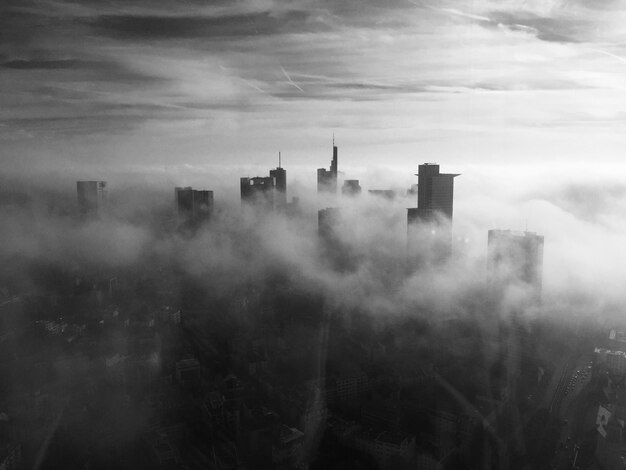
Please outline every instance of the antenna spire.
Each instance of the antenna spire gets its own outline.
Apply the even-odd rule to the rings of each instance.
[[[333,131],[333,146],[335,146],[335,135]]]
[[[279,150],[279,163],[278,167],[281,168],[281,153]]]

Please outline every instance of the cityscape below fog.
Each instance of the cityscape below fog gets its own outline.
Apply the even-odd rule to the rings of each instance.
[[[576,316],[567,321],[550,314],[542,293],[544,236],[497,226],[484,233],[487,257],[471,263],[464,252],[464,240],[452,235],[455,173],[441,173],[438,163],[418,164],[417,183],[403,192],[380,188],[363,191],[357,179],[340,179],[338,148],[333,141],[330,167],[317,169],[317,215],[289,193],[288,174],[280,159],[268,176],[240,177],[240,207],[220,206],[219,193],[185,186],[172,187],[172,208],[145,222],[155,234],[150,246],[137,251],[131,243],[126,260],[113,262],[115,248],[100,241],[81,256],[79,249],[59,258],[16,252],[2,267],[0,312],[2,469],[110,468],[219,469],[621,469],[626,449],[626,341],[625,324],[599,324]],[[2,209],[7,214],[24,213],[69,227],[65,233],[86,230],[91,239],[116,222],[107,181],[77,181],[75,204],[63,211],[52,207],[41,212],[26,195],[4,193]],[[391,212],[404,212],[404,235],[385,239]]]

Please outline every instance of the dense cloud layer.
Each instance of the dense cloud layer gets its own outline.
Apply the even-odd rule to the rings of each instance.
[[[489,296],[486,265],[487,230],[494,228],[533,231],[545,236],[544,265],[544,303],[546,310],[589,309],[589,313],[607,312],[625,300],[620,280],[626,275],[620,249],[625,232],[623,186],[617,181],[603,189],[595,183],[554,183],[548,187],[540,178],[528,190],[507,189],[507,179],[475,173],[457,178],[452,257],[445,263],[408,263],[406,209],[415,205],[415,196],[389,200],[365,193],[357,198],[315,196],[313,188],[296,185],[301,202],[301,213],[290,217],[277,213],[264,213],[253,207],[242,207],[237,196],[226,197],[216,188],[216,211],[213,220],[193,233],[179,230],[180,222],[173,209],[173,196],[167,189],[131,186],[109,193],[109,207],[97,218],[82,220],[77,216],[73,196],[33,191],[28,202],[14,198],[0,208],[4,222],[0,230],[4,285],[20,280],[28,292],[31,262],[52,264],[64,270],[111,274],[126,268],[149,274],[163,269],[186,272],[208,286],[220,285],[227,289],[260,284],[278,272],[296,285],[323,294],[334,303],[383,315],[412,312],[439,312],[444,316],[467,315]],[[317,209],[338,205],[342,217],[336,226],[336,245],[329,249],[317,235]],[[520,298],[513,289],[500,300],[518,302]],[[578,200],[585,193],[586,207]],[[422,246],[423,253],[429,253],[429,246]]]

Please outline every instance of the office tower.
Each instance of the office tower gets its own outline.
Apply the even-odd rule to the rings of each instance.
[[[175,190],[176,204],[179,215],[196,220],[204,220],[210,218],[213,211],[213,191],[203,190],[195,190],[190,187],[176,187]]]
[[[437,163],[425,163],[419,166],[417,194],[418,194],[418,208],[409,208],[407,215],[408,246],[409,256],[417,259],[436,261],[445,260],[452,252],[452,233],[451,228],[453,213],[453,199],[454,179],[458,174],[441,174]]]
[[[287,198],[287,184],[286,171],[281,165],[281,155],[279,151],[279,163],[277,168],[270,170],[270,177],[244,177],[240,178],[240,186],[242,203],[251,204],[268,209],[275,209],[285,211],[288,209]]]
[[[328,192],[336,195],[337,189],[338,158],[338,150],[333,137],[333,156],[329,171],[323,168],[317,169],[317,182],[318,192]]]
[[[85,215],[98,212],[99,208],[103,206],[106,195],[106,181],[77,181],[77,199],[80,212]]]
[[[520,232],[508,230],[488,230],[488,269],[491,280],[498,285],[508,285],[515,284],[530,289],[530,294],[535,300],[539,300],[541,293],[544,237],[532,232]]]
[[[454,178],[460,174],[444,174],[440,173],[439,164],[429,163],[419,165],[417,193],[418,191],[418,205],[417,209],[409,209],[409,215],[408,219],[410,223],[416,221],[433,222],[444,218],[451,223],[453,216],[453,200]]]
[[[279,151],[279,164],[277,168],[270,171],[270,177],[275,178],[275,199],[274,203],[277,208],[284,208],[287,203],[287,189],[286,170],[281,167],[281,156]]]
[[[345,196],[356,196],[361,194],[362,189],[359,184],[359,180],[345,180],[342,189],[342,194]]]
[[[275,206],[276,178],[272,176],[267,177],[244,177],[240,178],[241,199],[243,203],[252,204],[269,209],[273,209]]]

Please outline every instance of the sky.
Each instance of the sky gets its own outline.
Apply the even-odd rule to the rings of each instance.
[[[313,168],[328,166],[333,133],[338,142],[343,170],[388,169],[410,176],[422,161],[437,161],[463,173],[473,167],[501,168],[581,164],[617,166],[626,137],[622,130],[626,100],[625,6],[622,1],[572,0],[430,0],[340,0],[239,0],[235,1],[115,0],[5,0],[0,9],[0,149],[5,172],[94,178],[115,168],[121,173],[203,175],[210,181],[217,168],[242,169],[273,167],[281,150],[285,168]]]

